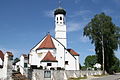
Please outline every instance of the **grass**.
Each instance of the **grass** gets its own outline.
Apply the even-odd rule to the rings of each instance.
[[[108,74],[104,74],[100,75],[92,75],[95,77],[99,77],[108,76]]]
[[[87,77],[79,77],[77,78],[70,78],[67,80],[78,80],[83,79],[87,79]]]

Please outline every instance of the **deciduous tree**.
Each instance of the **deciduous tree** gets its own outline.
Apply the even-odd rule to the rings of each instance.
[[[117,50],[120,43],[120,28],[115,25],[112,21],[112,18],[109,16],[105,15],[105,13],[102,13],[100,14],[95,15],[93,19],[91,19],[91,21],[85,26],[84,31],[84,36],[88,36],[89,38],[89,40],[90,38],[93,45],[94,43],[96,54],[97,54],[98,62],[102,64],[100,65],[104,65],[104,67],[103,68],[109,73],[113,72],[110,69],[115,62],[114,61],[112,58],[114,55],[114,50]]]

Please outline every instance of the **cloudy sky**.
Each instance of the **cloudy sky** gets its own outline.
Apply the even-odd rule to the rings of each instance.
[[[16,56],[14,57],[18,57],[23,53],[24,53],[28,54],[31,48],[35,45],[36,45],[49,31],[51,35],[54,36],[54,26],[55,28],[54,21],[54,16],[53,14],[55,9],[58,8],[59,4],[59,1],[57,0],[0,0],[0,50],[4,51],[2,52],[11,51]],[[67,27],[67,32],[68,44],[68,48],[71,48],[78,52],[80,55],[80,61],[82,65],[83,65],[85,57],[88,55],[92,55],[95,54],[94,47],[94,45],[92,45],[90,40],[86,37],[83,37],[83,29],[86,24],[93,18],[95,14],[100,14],[98,13],[105,12],[107,16],[108,15],[112,17],[113,21],[113,23],[117,25],[118,26],[120,26],[120,0],[61,0],[61,7],[62,7],[66,10],[67,14],[66,18],[67,22],[66,21]],[[117,52],[116,50],[116,55],[120,60],[120,48]]]

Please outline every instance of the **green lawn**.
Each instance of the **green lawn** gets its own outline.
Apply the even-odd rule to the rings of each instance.
[[[79,77],[77,78],[70,78],[67,80],[78,80],[83,79],[87,79],[87,77]]]
[[[100,75],[92,75],[95,77],[99,77],[108,76],[108,74],[102,75],[104,74]]]

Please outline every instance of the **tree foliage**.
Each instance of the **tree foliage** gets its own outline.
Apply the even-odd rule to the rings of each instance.
[[[115,63],[114,63],[110,69],[112,71],[116,73],[116,72],[120,72],[120,60],[115,56],[114,55],[113,59]]]
[[[19,58],[15,58],[13,64],[14,65],[21,60]]]
[[[85,26],[84,31],[84,36],[88,36],[92,43],[93,44],[95,45],[95,49],[97,56],[98,60],[98,64],[99,63],[102,65],[103,58],[102,53],[102,47],[104,47],[104,52],[105,70],[109,73],[111,73],[111,70],[110,69],[114,63],[115,63],[113,59],[114,55],[114,50],[117,50],[119,45],[120,45],[120,28],[118,27],[114,24],[113,25],[112,19],[111,17],[106,15],[103,13],[95,15],[93,19],[91,19],[91,21]],[[103,46],[102,44],[103,41]]]
[[[96,55],[89,55],[91,56],[87,56],[85,59],[85,63],[84,63],[86,67],[91,67],[92,69],[93,65],[95,65],[97,63],[97,59]]]

